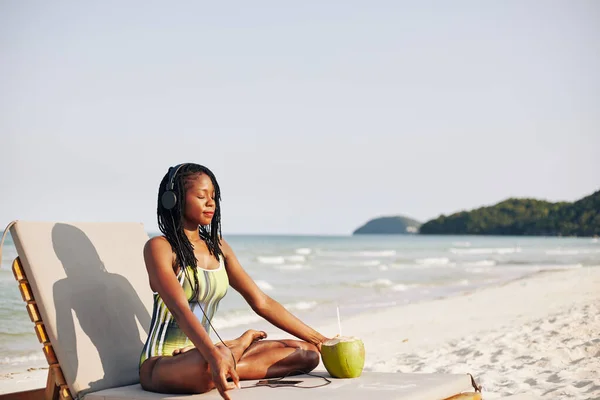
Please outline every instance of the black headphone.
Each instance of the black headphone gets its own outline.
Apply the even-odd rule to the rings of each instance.
[[[170,210],[174,208],[177,202],[177,196],[173,190],[175,182],[175,178],[177,173],[181,167],[189,163],[183,163],[169,168],[169,175],[167,181],[166,190],[161,197],[161,204],[165,209]]]

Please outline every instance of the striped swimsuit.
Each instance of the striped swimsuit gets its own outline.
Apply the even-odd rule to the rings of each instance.
[[[198,306],[201,305],[208,318],[212,319],[216,312],[220,301],[225,295],[229,286],[229,282],[223,259],[221,256],[219,268],[212,270],[197,268],[199,285],[198,296],[192,300],[193,269],[188,265],[188,274],[192,280],[192,285],[181,268],[177,277],[184,290],[185,294],[188,299],[190,308],[201,321],[203,327],[210,333],[210,325]],[[158,293],[154,292],[154,303],[151,324],[148,337],[142,351],[140,359],[140,367],[146,359],[156,356],[170,356],[174,350],[191,345],[190,341],[180,328]]]

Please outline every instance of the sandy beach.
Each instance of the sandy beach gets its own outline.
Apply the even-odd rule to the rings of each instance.
[[[482,386],[485,400],[521,393],[529,393],[541,398],[554,399],[600,399],[600,383],[598,379],[600,368],[600,268],[582,268],[565,271],[543,272],[499,286],[451,297],[391,308],[349,318],[342,320],[343,334],[363,338],[367,352],[365,370],[393,372],[412,372],[471,373]],[[0,394],[44,386],[47,369],[33,369],[29,371],[5,371],[0,374]],[[325,325],[316,327],[325,335],[334,336],[338,331],[337,321],[331,321]],[[270,338],[282,338],[281,332],[274,329],[269,332]],[[43,367],[43,363],[36,363],[31,368]]]

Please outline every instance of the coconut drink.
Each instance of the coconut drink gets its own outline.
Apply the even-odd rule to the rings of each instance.
[[[339,336],[339,335],[322,343],[321,348],[321,354],[323,363],[329,374],[335,378],[355,378],[360,376],[364,367],[365,355],[364,345],[361,339],[350,336]]]

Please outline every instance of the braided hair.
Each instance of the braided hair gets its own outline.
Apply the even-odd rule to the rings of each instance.
[[[184,271],[186,278],[191,284],[193,279],[193,287],[192,299],[198,296],[199,285],[197,268],[197,260],[194,254],[194,247],[184,232],[183,225],[186,192],[193,180],[203,173],[211,179],[215,194],[215,211],[210,225],[205,226],[199,225],[199,235],[205,242],[210,254],[218,260],[223,254],[220,247],[221,231],[220,189],[214,174],[206,166],[190,163],[181,166],[173,179],[173,191],[178,199],[173,209],[166,209],[162,204],[161,199],[168,183],[169,175],[168,171],[161,181],[158,194],[157,216],[159,229],[168,241],[174,251],[176,258],[175,263]],[[193,276],[190,278],[187,266],[192,266]]]

